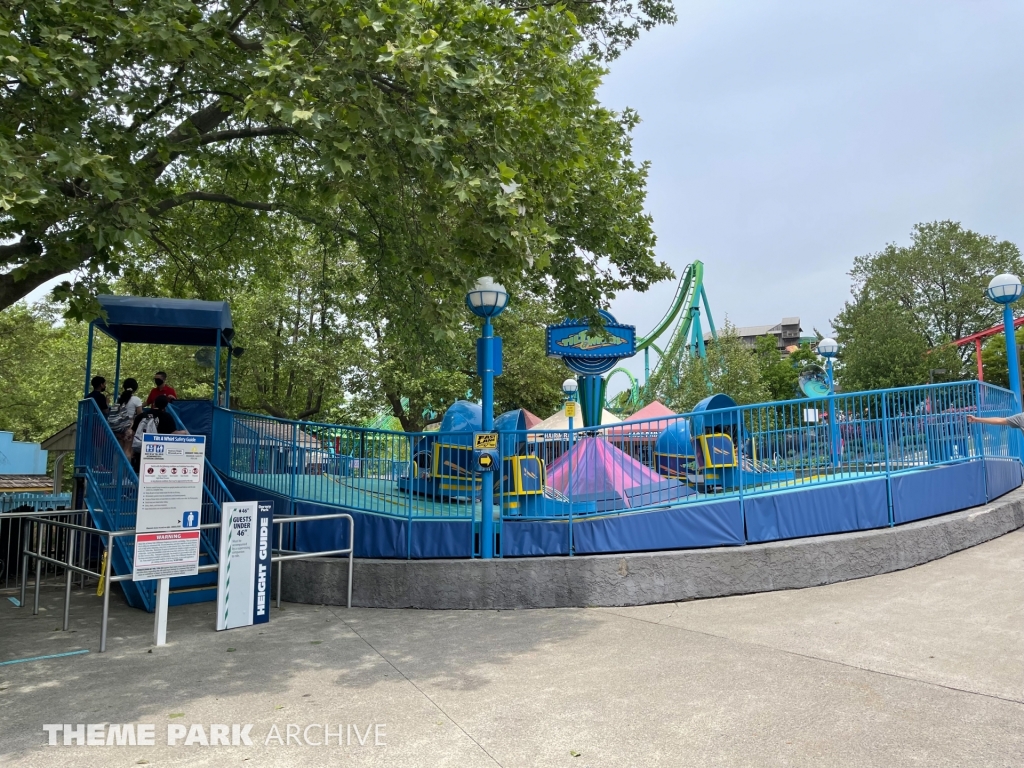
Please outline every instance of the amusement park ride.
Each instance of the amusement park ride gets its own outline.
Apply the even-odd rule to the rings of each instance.
[[[675,294],[667,312],[650,332],[636,341],[636,352],[644,352],[644,380],[642,386],[627,368],[617,367],[608,374],[607,381],[617,374],[624,374],[628,379],[630,384],[626,401],[607,402],[605,407],[612,412],[632,412],[651,399],[650,381],[657,376],[662,362],[667,359],[676,359],[687,349],[691,356],[706,358],[701,310],[702,306],[712,338],[717,340],[717,334],[703,283],[704,265],[698,260],[686,266],[680,278]],[[650,362],[650,353],[652,349],[659,355],[652,372]],[[667,333],[668,343],[663,349],[657,342]]]

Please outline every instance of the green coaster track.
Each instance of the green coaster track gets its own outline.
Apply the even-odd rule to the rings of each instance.
[[[613,369],[608,375],[608,381],[617,374],[624,374],[630,382],[626,398],[621,397],[622,393],[606,401],[605,407],[616,414],[631,413],[654,398],[654,393],[663,377],[669,373],[676,375],[676,371],[665,370],[685,352],[692,356],[706,358],[701,311],[702,306],[712,338],[717,340],[717,334],[703,284],[704,264],[699,260],[687,265],[680,278],[675,294],[668,310],[651,332],[637,339],[636,350],[644,353],[644,381],[642,386],[632,373],[621,367]],[[659,354],[654,369],[650,366],[650,353],[652,349]],[[655,342],[667,335],[668,343],[664,349]]]

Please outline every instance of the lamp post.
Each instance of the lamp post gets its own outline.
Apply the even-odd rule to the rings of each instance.
[[[1021,395],[1017,349],[1015,340],[1013,312],[1011,304],[1019,299],[1024,293],[1024,286],[1016,275],[1008,274],[1001,274],[992,279],[986,291],[986,296],[993,301],[1003,305],[1003,319],[1010,387],[1015,397],[1014,410],[1019,411],[1021,407]]]
[[[818,354],[825,358],[828,389],[829,395],[829,425],[832,461],[833,467],[838,468],[840,460],[840,447],[839,434],[834,402],[835,396],[833,361],[839,351],[839,345],[833,338],[825,338],[818,342],[816,349]]]
[[[576,396],[578,388],[578,383],[576,379],[572,378],[568,378],[563,382],[562,389],[566,397],[568,416],[569,444],[570,451],[572,450],[573,444],[573,426]],[[570,407],[568,404],[574,404]]]
[[[502,373],[502,349],[500,337],[494,337],[491,320],[505,309],[508,299],[507,290],[489,277],[481,277],[466,297],[466,304],[473,313],[484,320],[481,338],[477,342],[477,370],[482,382],[482,431],[489,432],[493,429],[493,391],[494,377]],[[493,482],[488,479],[481,481],[481,558],[492,559],[494,549]]]

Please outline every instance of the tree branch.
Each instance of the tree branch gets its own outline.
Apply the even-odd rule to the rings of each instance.
[[[18,268],[0,276],[0,307],[6,308],[21,299],[30,292],[44,283],[69,271],[68,266],[59,260],[48,261],[44,258],[41,264],[35,265],[30,269]]]
[[[18,242],[4,245],[0,245],[0,261],[7,262],[18,260],[24,257],[39,255],[42,253],[42,245],[36,240],[27,236],[23,236]]]
[[[270,126],[261,128],[234,129],[210,132],[200,137],[199,146],[205,146],[214,143],[238,139],[285,135],[298,135],[296,130],[288,126]]]
[[[155,218],[167,211],[190,202],[198,201],[219,203],[247,209],[272,212],[285,210],[280,204],[251,201],[244,201],[225,194],[194,191],[163,200],[148,209],[148,213]]]

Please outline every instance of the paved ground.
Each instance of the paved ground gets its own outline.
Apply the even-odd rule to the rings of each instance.
[[[214,633],[211,604],[171,610],[168,647],[151,648],[151,616],[119,606],[113,613],[108,654],[97,654],[99,602],[94,596],[75,595],[73,633],[60,632],[60,592],[45,593],[45,612],[36,618],[0,599],[0,661],[85,648],[88,654],[0,667],[0,764],[12,766],[232,765],[247,766],[570,766],[574,768],[672,766],[923,766],[1021,766],[1024,760],[1024,530],[912,570],[814,589],[636,608],[471,612],[392,611],[287,605],[266,627]],[[157,746],[109,747],[46,746],[44,723],[154,723]],[[168,726],[201,724],[208,739],[211,723],[250,725],[251,747],[166,746]],[[283,745],[289,727],[326,723],[345,734],[340,746]],[[315,727],[304,734],[318,742],[323,732]],[[377,724],[383,747],[366,730]]]

